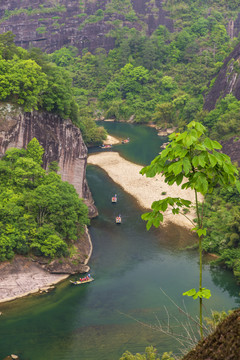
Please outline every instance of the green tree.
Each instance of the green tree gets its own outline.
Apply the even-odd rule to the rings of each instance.
[[[0,34],[0,55],[1,55],[3,59],[8,60],[12,59],[12,58],[18,51],[18,49],[14,42],[15,36],[12,32],[9,31],[3,34]]]
[[[83,135],[84,141],[85,142],[87,146],[93,145],[101,145],[103,142],[107,137],[107,133],[103,126],[97,126],[95,121],[90,118],[84,118],[86,119],[81,119],[81,123],[79,125]]]
[[[58,114],[64,118],[70,117],[71,118],[73,106],[75,101],[74,102],[72,87],[72,80],[69,74],[65,69],[57,67],[54,63],[48,67],[47,72],[48,86],[46,90],[42,94],[39,100],[41,107],[45,109],[50,112],[53,112]]]
[[[236,167],[232,165],[229,156],[218,151],[222,146],[217,142],[205,136],[206,128],[201,124],[194,121],[187,125],[187,130],[182,133],[174,133],[169,136],[170,142],[160,155],[155,158],[150,165],[141,170],[141,174],[151,177],[161,173],[165,178],[165,182],[171,185],[175,183],[185,189],[190,188],[194,190],[195,194],[195,202],[197,217],[197,223],[193,230],[197,232],[199,243],[199,290],[192,289],[184,293],[183,295],[191,296],[195,299],[199,298],[199,308],[200,330],[201,338],[203,337],[202,314],[202,299],[211,297],[210,290],[204,288],[202,284],[202,238],[206,234],[206,230],[203,226],[203,212],[200,213],[199,206],[198,193],[205,195],[212,192],[218,184],[222,187],[227,187],[236,183],[236,178],[238,171]],[[173,214],[178,214],[183,207],[189,207],[192,202],[179,198],[173,198],[169,197],[162,200],[153,202],[152,207],[152,211],[141,216],[146,221],[148,230],[153,225],[157,228],[163,220],[163,214],[170,205]]]
[[[149,71],[142,66],[136,67],[129,63],[124,66],[121,70],[119,78],[120,86],[123,98],[125,98],[127,93],[137,93],[141,91],[142,89],[143,84],[147,82],[149,78]]]
[[[46,224],[52,224],[57,232],[66,240],[77,240],[77,236],[82,232],[85,224],[88,224],[88,209],[87,207],[78,196],[73,186],[66,182],[62,182],[59,175],[53,172],[52,172],[45,176],[43,183],[36,188],[30,195],[26,194],[26,205],[34,216],[36,221],[40,227]]]
[[[37,164],[41,165],[42,163],[42,158],[45,150],[44,149],[39,143],[37,139],[35,138],[34,138],[28,143],[27,148],[27,150],[26,157],[29,158],[33,159]]]
[[[201,17],[195,22],[194,23],[191,28],[193,32],[197,34],[198,35],[202,36],[206,36],[208,32],[208,28],[209,24],[208,20],[203,17]]]
[[[38,186],[40,181],[44,177],[45,173],[45,172],[40,165],[35,162],[32,158],[19,158],[16,162],[14,169],[12,173],[12,179],[9,179],[9,182],[15,186],[20,189],[25,187],[28,188],[34,188]]]
[[[174,108],[173,103],[167,102],[159,104],[158,105],[157,103],[155,112],[153,115],[153,120],[162,126],[167,127],[169,124],[172,125],[174,118],[174,111],[173,113]]]
[[[136,353],[135,355],[128,351],[125,352],[120,359],[121,360],[160,360],[160,359],[157,354],[157,350],[151,346],[147,347],[146,346],[145,352],[144,354]],[[169,352],[165,352],[162,356],[161,360],[174,360],[174,358],[170,355],[173,353]]]
[[[36,255],[41,255],[49,257],[62,256],[68,255],[68,246],[67,241],[71,243],[80,237],[85,225],[89,224],[88,213],[88,208],[79,197],[72,185],[62,181],[59,174],[58,176],[53,170],[48,173],[41,167],[42,157],[44,150],[34,137],[28,145],[26,150],[13,148],[6,151],[5,155],[0,161],[0,261],[8,260],[12,258],[16,252],[18,254],[26,255],[32,252]]]
[[[72,46],[68,46],[70,47],[62,47],[61,49],[57,50],[50,56],[53,62],[57,64],[59,66],[65,67],[72,63],[74,58],[77,54],[78,53],[78,49]]]
[[[161,81],[162,89],[165,91],[169,91],[176,88],[176,83],[175,83],[173,78],[169,76],[164,76]]]
[[[35,240],[33,242],[32,241],[30,246],[33,250],[36,255],[39,255],[53,258],[57,256],[63,256],[67,254],[67,245],[59,236],[55,234],[54,228],[49,225],[46,224],[41,227],[37,231]]]
[[[60,168],[57,161],[53,161],[49,164],[48,168],[48,172],[53,172],[57,173],[58,172]]]
[[[0,100],[6,100],[13,99],[19,104],[24,105],[25,111],[29,111],[33,109],[33,108],[37,109],[38,107],[39,96],[43,93],[47,86],[47,76],[42,72],[41,68],[35,61],[31,60],[22,60],[15,56],[12,60],[8,60],[0,59]]]

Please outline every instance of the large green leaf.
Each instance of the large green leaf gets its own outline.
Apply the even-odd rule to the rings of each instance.
[[[206,155],[208,155],[204,152],[202,153],[198,156],[198,159],[199,165],[203,167],[204,168],[206,164]]]
[[[183,160],[179,161],[174,164],[173,171],[175,176],[176,176],[180,173],[182,172],[182,161]]]
[[[211,140],[207,137],[207,139],[206,137],[203,143],[206,148],[210,150],[213,150],[213,145]]]
[[[222,145],[216,141],[215,140],[211,140],[212,144],[212,145],[214,148],[219,150],[222,149]]]
[[[180,185],[182,182],[183,178],[183,174],[181,173],[176,177],[176,181],[177,185]]]
[[[199,164],[199,157],[198,156],[194,156],[192,159],[192,163],[195,168],[197,168]]]
[[[190,161],[188,157],[185,157],[183,160],[183,167],[185,175],[186,177],[189,173],[191,169],[192,171],[192,166]]]
[[[215,166],[217,163],[218,162],[216,158],[213,154],[209,153],[208,154],[208,158],[210,162],[211,167],[215,167]]]
[[[182,294],[184,296],[188,296],[192,297],[195,296],[196,292],[197,291],[193,288],[194,289],[191,289],[187,291]]]

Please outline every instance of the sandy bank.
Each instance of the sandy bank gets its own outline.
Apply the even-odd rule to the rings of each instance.
[[[105,140],[102,142],[106,145],[115,145],[120,143],[121,141],[115,137],[114,137],[110,135],[108,135],[106,140]]]
[[[162,199],[169,196],[174,197],[180,197],[192,201],[194,204],[194,192],[191,190],[183,190],[175,184],[170,186],[165,183],[163,177],[159,175],[153,178],[148,178],[139,174],[142,166],[134,164],[124,159],[116,152],[111,152],[109,153],[103,153],[93,154],[88,157],[88,164],[97,165],[107,172],[114,182],[122,186],[123,189],[130,194],[135,197],[141,207],[145,209],[150,209],[153,201]],[[167,212],[165,216],[164,224],[171,222],[190,229],[194,226],[182,215],[174,215],[170,212]],[[191,209],[190,213],[186,215],[193,220],[195,217],[195,213],[194,209]],[[163,191],[167,194],[162,195]]]
[[[5,262],[0,264],[0,302],[5,302],[37,292],[65,279],[70,275],[63,274],[52,274],[42,269],[40,265],[31,261],[27,259],[22,256],[17,256],[10,262]]]
[[[66,257],[65,261],[58,262],[58,258],[49,264],[41,265],[37,262],[23,256],[17,256],[10,262],[4,262],[0,263],[0,303],[9,301],[35,293],[47,291],[49,287],[52,288],[54,284],[60,282],[70,276],[70,274],[88,272],[90,267],[87,265],[92,253],[92,243],[87,227],[85,233],[79,241],[75,243],[77,251],[75,255],[72,259],[72,264]],[[74,264],[74,260],[80,261],[80,264]]]

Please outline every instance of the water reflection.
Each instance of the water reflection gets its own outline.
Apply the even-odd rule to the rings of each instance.
[[[233,276],[231,271],[214,266],[211,266],[210,269],[211,276],[214,284],[219,287],[225,292],[227,292],[230,296],[234,298],[237,305],[240,306],[240,286],[236,284],[236,286],[232,286],[232,280]]]

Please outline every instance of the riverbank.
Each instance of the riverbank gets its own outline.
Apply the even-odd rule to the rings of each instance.
[[[120,143],[121,141],[115,137],[111,136],[112,135],[107,135],[107,139],[103,141],[103,144],[106,145],[115,145]]]
[[[182,190],[181,187],[174,184],[170,186],[164,182],[164,178],[160,175],[150,178],[143,176],[139,173],[142,168],[142,166],[132,163],[124,159],[117,152],[103,152],[105,153],[91,154],[88,158],[88,164],[96,165],[102,168],[109,176],[112,180],[118,184],[127,192],[134,197],[142,208],[147,209],[151,209],[151,205],[153,201],[162,199],[169,196],[174,197],[181,197],[194,203],[195,199],[195,193],[190,189]],[[164,225],[172,223],[191,229],[194,225],[183,215],[173,215],[170,211],[166,211],[164,218]],[[194,207],[190,211],[187,215],[192,221],[196,217]]]
[[[1,274],[0,279],[0,303],[14,300],[20,297],[22,297],[38,292],[49,291],[52,286],[57,283],[67,278],[70,275],[62,274],[52,274],[42,268],[39,264],[28,259],[22,256],[17,256],[10,262],[4,262],[0,264],[0,270]]]
[[[89,272],[89,267],[87,265],[92,253],[92,243],[87,227],[85,233],[79,241],[75,244],[77,250],[75,255],[69,260],[68,258],[59,260],[58,259],[54,260],[50,263],[41,264],[32,259],[17,255],[12,261],[0,263],[0,303],[14,300],[31,294],[38,293],[47,292],[54,288],[54,285],[68,278],[71,274]]]

